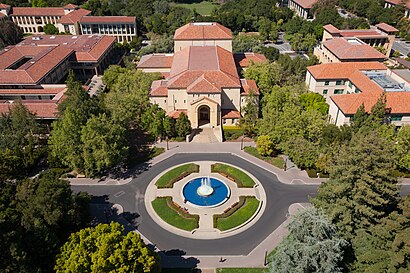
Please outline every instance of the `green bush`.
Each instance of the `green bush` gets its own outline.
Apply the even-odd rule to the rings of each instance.
[[[237,183],[238,187],[249,188],[254,187],[255,183],[252,178],[242,171],[236,168],[223,164],[219,163],[216,163],[211,165],[211,172],[220,174],[227,177],[228,179],[233,180],[233,182]]]
[[[309,177],[312,178],[317,178],[317,170],[315,169],[306,169],[306,171]]]
[[[258,137],[257,142],[257,149],[258,153],[262,156],[270,156],[272,155],[274,151],[274,147],[273,142],[269,136],[267,135],[262,135]]]
[[[190,214],[185,211],[180,207],[173,202],[172,197],[169,196],[165,197],[159,197],[152,201],[153,208],[160,218],[169,224],[176,227],[184,230],[191,231],[199,227],[199,215]]]
[[[199,165],[193,164],[194,163],[190,163],[175,168],[169,171],[164,174],[157,180],[156,185],[159,188],[172,188],[174,184],[175,183],[192,173],[198,173],[199,171]]]
[[[223,132],[224,140],[235,140],[242,136],[243,134],[243,130],[238,128],[239,129],[223,129]]]

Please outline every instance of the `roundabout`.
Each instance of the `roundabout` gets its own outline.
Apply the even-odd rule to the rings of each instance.
[[[73,191],[77,192],[82,191],[88,192],[95,199],[114,204],[120,204],[124,209],[124,213],[135,216],[131,226],[137,230],[161,251],[181,251],[187,255],[247,255],[267,238],[280,225],[285,221],[289,206],[294,203],[307,203],[309,196],[313,197],[317,191],[318,185],[293,185],[280,183],[274,174],[250,162],[230,153],[186,153],[173,155],[151,166],[147,166],[147,170],[136,176],[126,185],[98,185],[72,186]],[[194,178],[207,177],[211,172],[211,176],[225,182],[231,189],[231,196],[227,201],[215,208],[206,208],[210,210],[224,210],[239,201],[239,195],[246,196],[253,191],[256,199],[263,201],[257,191],[263,190],[267,201],[262,202],[264,207],[250,223],[245,225],[240,231],[224,235],[221,231],[215,232],[213,225],[213,216],[204,219],[208,233],[211,229],[219,236],[198,238],[188,236],[190,232],[168,225],[164,225],[163,220],[158,218],[152,208],[149,201],[153,201],[156,197],[175,196],[175,203],[187,208],[190,214],[198,213],[200,222],[201,217],[199,213],[208,214],[204,208],[189,207],[183,200],[183,186]],[[209,164],[207,170],[199,168],[199,172],[186,176],[169,188],[163,188],[161,195],[154,196],[149,199],[150,193],[150,187],[154,187],[152,182],[159,178],[165,172],[182,164],[204,162],[216,163],[215,159],[219,162],[233,166],[250,174],[258,186],[238,188],[238,184],[223,176],[218,173],[212,173]],[[202,233],[198,230],[193,235]],[[161,225],[157,221],[162,221]],[[219,211],[213,214],[219,214]]]

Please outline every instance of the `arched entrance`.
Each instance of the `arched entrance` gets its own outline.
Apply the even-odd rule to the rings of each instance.
[[[44,32],[44,28],[41,26],[38,27],[38,32],[41,32],[39,33]]]
[[[210,123],[210,107],[205,105],[202,105],[198,110],[198,124],[199,126],[204,125]]]

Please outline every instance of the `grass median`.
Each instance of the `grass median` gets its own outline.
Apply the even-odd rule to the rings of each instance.
[[[244,150],[245,152],[251,155],[267,162],[277,167],[278,168],[283,169],[284,167],[284,162],[283,158],[279,157],[261,156],[258,152],[256,148],[248,146],[244,148]]]
[[[237,206],[231,209],[224,213],[219,215],[214,215],[214,224],[216,228],[222,231],[228,230],[241,225],[251,218],[256,212],[259,206],[260,201],[256,199],[257,198],[253,196],[249,196],[243,197],[241,195],[240,199],[244,197],[244,200],[240,200]]]
[[[172,188],[174,184],[175,183],[192,173],[198,173],[199,171],[199,165],[198,165],[191,163],[190,164],[186,164],[175,168],[167,172],[160,177],[155,184],[158,188]]]
[[[172,201],[172,197],[159,197],[152,201],[153,208],[160,218],[169,224],[173,226],[187,231],[191,231],[194,229],[198,228],[199,224],[199,216],[188,213],[178,206]]]
[[[255,183],[251,177],[244,172],[234,167],[225,164],[217,163],[216,163],[211,165],[211,172],[216,173],[218,173],[228,178],[236,183],[237,183],[238,187],[245,188],[252,188],[255,184]]]

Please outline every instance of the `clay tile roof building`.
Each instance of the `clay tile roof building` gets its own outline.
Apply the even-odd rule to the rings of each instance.
[[[386,56],[377,50],[356,38],[336,38],[323,42],[321,46],[321,53],[319,56],[319,60],[325,63],[327,58],[327,62],[334,62],[365,61],[384,61],[386,58]]]
[[[235,53],[234,55],[234,59],[237,67],[245,68],[249,66],[252,62],[255,63],[259,63],[266,62],[267,60],[265,56],[263,54],[251,52],[247,52],[245,53]]]
[[[304,18],[305,19],[313,19],[314,16],[313,15],[311,11],[311,8],[319,1],[317,0],[289,0],[288,5],[289,8],[295,11],[297,15]]]
[[[73,4],[67,4],[67,5],[63,7],[66,9],[74,9],[78,8],[78,6]]]
[[[78,23],[83,16],[89,16],[91,13],[91,11],[84,9],[77,9],[73,11],[62,17],[58,20],[58,23],[65,24],[74,24]]]
[[[377,28],[387,33],[395,33],[399,31],[399,30],[392,26],[386,23],[380,23],[376,25]]]
[[[0,3],[0,9],[7,9],[11,7],[10,5]]]
[[[294,0],[297,4],[306,9],[308,8],[312,8],[314,4],[316,4],[318,0]]]
[[[410,9],[410,1],[408,0],[385,0],[385,2],[390,4],[394,6],[397,5],[402,5],[400,4],[405,3],[405,7],[408,9]]]
[[[12,10],[11,16],[60,16],[60,17],[65,15],[65,12],[63,8],[57,7],[13,7]]]
[[[135,23],[135,17],[129,16],[87,16],[89,17],[85,17],[81,18],[80,23]]]
[[[203,23],[190,23],[176,30],[174,37],[174,40],[219,40],[232,39],[232,34],[231,30],[219,24],[220,23],[211,22],[209,23],[205,22]]]
[[[154,81],[151,86],[150,95],[150,102],[158,105],[167,112],[170,117],[177,118],[182,111],[187,114],[193,128],[205,125],[213,127],[217,133],[219,141],[222,141],[221,125],[236,125],[241,115],[241,108],[247,104],[250,94],[255,94],[258,99],[259,90],[254,80],[239,79],[238,69],[247,66],[251,62],[263,62],[267,60],[262,54],[252,53],[243,53],[234,56],[231,49],[232,41],[232,35],[230,30],[216,23],[190,23],[176,30],[175,37],[182,40],[175,40],[175,54],[151,54],[142,57],[136,67],[145,72],[160,72],[165,79]]]

